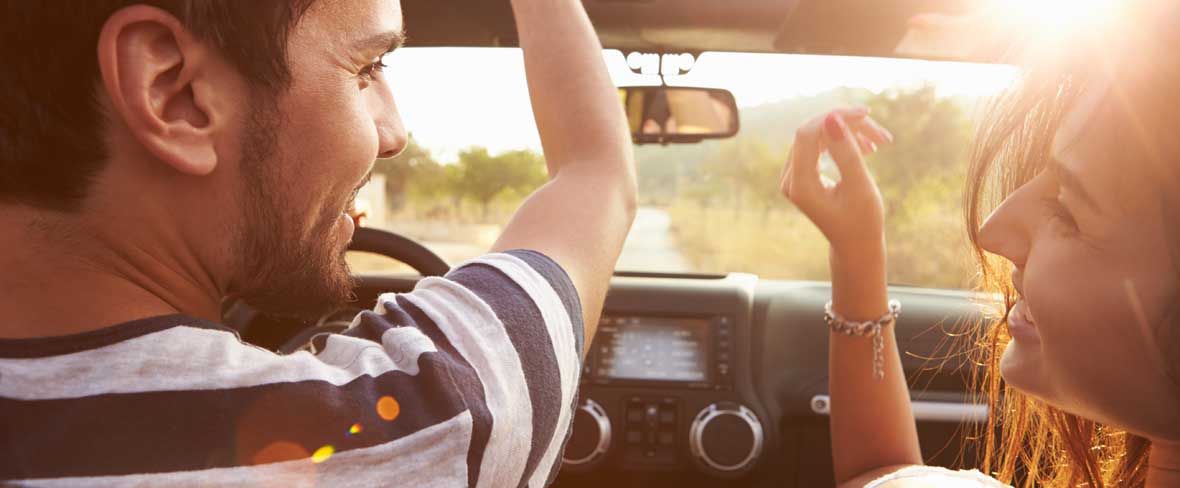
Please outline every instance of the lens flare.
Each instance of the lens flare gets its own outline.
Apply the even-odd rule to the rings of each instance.
[[[361,424],[360,423],[356,423],[351,426],[348,430],[348,435],[350,436],[355,435],[361,433],[363,429]]]
[[[1041,29],[1048,30],[1059,30],[1086,28],[1109,17],[1117,4],[1114,0],[993,0],[998,9],[1018,21],[1033,23]]]
[[[333,455],[335,451],[333,445],[326,445],[321,447],[314,452],[311,457],[312,461],[316,463],[320,463],[327,460]]]
[[[400,406],[396,399],[391,396],[383,396],[377,401],[376,409],[379,416],[386,421],[393,421],[400,415]]]

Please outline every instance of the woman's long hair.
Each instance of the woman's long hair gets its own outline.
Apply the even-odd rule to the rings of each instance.
[[[1006,312],[1000,318],[981,323],[976,333],[960,336],[973,342],[966,345],[975,365],[970,382],[992,412],[987,422],[971,427],[965,442],[978,442],[979,469],[1018,488],[1039,487],[1139,487],[1145,484],[1150,443],[1147,439],[1064,412],[1009,387],[1000,375],[1000,359],[1009,341]],[[1010,278],[1011,264],[984,252],[979,243],[979,231],[986,212],[1042,170],[1049,158],[1053,137],[1066,113],[1103,68],[1103,58],[1085,50],[1093,45],[1081,44],[1051,58],[1031,61],[1018,86],[1000,96],[979,126],[972,154],[964,205],[969,236],[981,269],[981,287],[987,292],[1002,298],[1006,311],[1010,311],[1017,298]],[[1175,77],[1178,63],[1171,55],[1138,76],[1155,80],[1146,84],[1153,89],[1180,84],[1180,77]],[[1178,105],[1144,105],[1142,98],[1133,103],[1156,112],[1175,111]],[[1161,97],[1168,103],[1175,103],[1174,87],[1147,97]],[[1167,41],[1143,34],[1144,42],[1166,45]],[[1130,99],[1117,100],[1127,109]]]

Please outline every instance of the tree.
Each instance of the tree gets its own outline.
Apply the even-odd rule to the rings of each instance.
[[[910,192],[911,188],[931,178],[939,180],[954,179],[961,182],[965,174],[967,152],[971,133],[970,122],[963,110],[954,100],[938,97],[934,87],[926,86],[915,90],[884,92],[870,97],[866,102],[872,111],[872,117],[894,134],[894,142],[883,147],[870,159],[874,174],[881,188],[891,214],[903,209],[900,204]]]
[[[889,281],[952,288],[966,287],[973,273],[959,206],[966,168],[967,150],[971,130],[963,100],[940,98],[933,87],[875,93],[857,90],[835,91],[813,97],[794,99],[743,109],[742,132],[739,138],[691,147],[695,154],[661,158],[655,162],[674,166],[686,176],[680,180],[668,206],[681,250],[694,265],[708,271],[744,269],[779,278],[826,279],[826,265],[815,257],[824,253],[828,245],[807,219],[782,201],[778,183],[793,132],[800,123],[841,104],[866,103],[872,110],[872,116],[895,135],[895,141],[868,157],[869,166],[880,185],[887,210]],[[762,209],[761,219],[749,217],[742,205]],[[696,205],[677,205],[676,200],[692,202]],[[649,169],[651,181],[660,175]],[[831,169],[825,160],[825,173]]]
[[[966,175],[968,147],[971,135],[970,121],[960,104],[952,99],[938,97],[934,88],[927,86],[916,90],[885,92],[866,100],[874,118],[893,133],[894,141],[869,158],[870,166],[879,184],[886,207],[886,227],[889,243],[890,280],[896,282],[955,288],[968,286],[972,270],[959,204]]]
[[[541,156],[532,151],[524,150],[506,152],[497,156],[491,156],[486,148],[474,147],[461,152],[458,157],[456,188],[460,194],[477,202],[481,209],[481,221],[488,221],[489,207],[492,201],[505,190],[513,189],[520,193],[529,193],[546,181],[545,164]]]
[[[411,182],[420,180],[423,174],[431,174],[440,166],[428,150],[419,145],[411,134],[406,148],[397,157],[377,160],[373,169],[373,173],[384,175],[388,202],[392,210],[400,209],[405,205],[407,190],[411,186]]]

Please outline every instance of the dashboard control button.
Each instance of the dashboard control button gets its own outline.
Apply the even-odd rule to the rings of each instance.
[[[642,441],[642,435],[640,431],[634,430],[630,430],[626,432],[626,442],[629,444],[640,444]]]
[[[605,411],[598,403],[588,397],[574,412],[573,432],[563,455],[563,462],[565,466],[579,468],[587,468],[600,461],[604,458],[610,446],[612,433],[610,420]]]
[[[642,422],[643,418],[643,410],[633,406],[628,408],[626,420],[630,423],[637,423]]]
[[[738,475],[751,469],[760,457],[764,442],[764,434],[762,425],[755,414],[747,407],[729,402],[719,402],[710,405],[704,409],[695,417],[689,432],[690,450],[699,467],[711,474],[723,476]]]

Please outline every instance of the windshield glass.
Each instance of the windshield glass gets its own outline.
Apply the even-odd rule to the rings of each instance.
[[[688,75],[669,77],[668,84],[714,87],[732,91],[740,108],[741,129],[736,138],[692,144],[636,147],[641,205],[617,270],[717,274],[745,272],[776,279],[828,280],[827,245],[821,235],[778,191],[779,176],[797,126],[837,105],[865,104],[896,140],[867,159],[886,200],[890,282],[928,287],[966,288],[974,274],[960,208],[973,116],[982,101],[1013,83],[1019,71],[1007,66],[876,58],[711,52],[700,55]],[[401,156],[377,162],[373,179],[357,201],[369,213],[364,225],[391,230],[423,243],[453,265],[486,252],[524,197],[546,181],[544,160],[529,101],[521,51],[515,49],[421,48],[399,50],[389,56],[387,73],[412,142]],[[659,84],[658,76],[633,74],[623,53],[607,50],[603,56],[618,85]],[[352,252],[348,260],[357,272],[405,270],[389,260]]]

